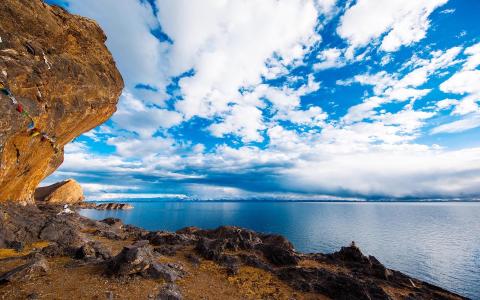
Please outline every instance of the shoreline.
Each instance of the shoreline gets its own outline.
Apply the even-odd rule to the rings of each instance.
[[[175,232],[161,231],[148,231],[138,227],[124,224],[118,219],[109,219],[97,221],[81,216],[76,212],[69,214],[59,214],[63,207],[47,205],[36,207],[18,207],[14,205],[1,205],[2,213],[11,216],[9,227],[21,227],[28,223],[32,234],[29,241],[28,232],[23,232],[23,248],[29,248],[28,242],[48,242],[48,246],[16,259],[9,258],[8,262],[18,261],[20,266],[40,255],[50,270],[28,278],[29,282],[35,286],[37,294],[43,295],[42,282],[67,270],[71,278],[84,283],[84,289],[98,294],[98,285],[81,276],[87,274],[98,281],[105,281],[114,286],[121,280],[123,286],[114,291],[114,298],[144,295],[130,284],[152,288],[157,293],[170,288],[183,295],[187,299],[195,299],[202,294],[209,293],[208,282],[199,282],[203,278],[213,278],[219,290],[207,299],[215,299],[216,293],[235,293],[248,299],[269,298],[281,299],[291,297],[298,299],[336,299],[344,297],[352,299],[404,299],[402,295],[410,295],[419,299],[427,298],[444,299],[467,299],[456,294],[385,267],[374,257],[365,255],[353,244],[333,253],[301,253],[296,251],[291,243],[282,236],[260,233],[237,227],[225,226],[210,230],[188,227]],[[16,291],[22,284],[21,276],[18,280],[0,286],[0,292],[20,293],[25,292],[25,288]],[[132,255],[140,262],[141,267],[126,259]],[[5,272],[2,258],[0,262],[0,271]],[[61,283],[52,280],[53,289]],[[262,286],[257,292],[252,286]],[[272,292],[271,286],[277,287]]]

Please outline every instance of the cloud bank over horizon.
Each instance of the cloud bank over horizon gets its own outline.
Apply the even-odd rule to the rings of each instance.
[[[207,199],[356,200],[367,199],[461,199],[480,198],[480,32],[474,12],[480,10],[480,2],[472,0],[396,0],[388,1],[366,0],[349,1],[335,0],[250,1],[222,0],[189,1],[185,0],[48,0],[74,13],[97,20],[107,34],[107,43],[126,82],[117,111],[110,121],[80,137],[66,147],[65,163],[45,183],[73,177],[80,181],[90,199],[148,198]]]

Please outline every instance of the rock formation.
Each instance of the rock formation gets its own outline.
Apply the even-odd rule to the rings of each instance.
[[[73,204],[78,203],[83,201],[84,199],[83,191],[81,187],[74,179],[69,179],[62,182],[56,183],[48,186],[37,188],[34,195],[35,200],[43,202],[50,204],[59,204],[64,203]]]
[[[25,299],[32,294],[37,294],[39,298],[51,298],[54,294],[66,299],[78,299],[80,286],[82,299],[103,299],[106,292],[107,299],[128,297],[138,299],[254,299],[416,299],[466,299],[460,296],[383,266],[375,257],[365,255],[353,244],[330,254],[315,253],[309,254],[297,252],[288,240],[279,235],[258,233],[244,228],[225,226],[210,231],[191,227],[174,232],[160,231],[148,231],[125,224],[120,220],[111,218],[100,221],[91,220],[75,213],[59,214],[63,207],[59,205],[20,206],[8,203],[0,205],[0,230],[0,247],[13,247],[23,250],[0,251],[0,295],[7,295],[8,299]],[[31,245],[43,243],[43,247]]]
[[[15,201],[32,202],[34,190],[41,181],[59,167],[63,160],[63,147],[74,138],[104,122],[115,112],[117,102],[123,86],[123,81],[105,44],[106,36],[96,23],[83,17],[72,15],[58,7],[52,7],[39,0],[1,0],[0,5],[0,201],[11,200]]]

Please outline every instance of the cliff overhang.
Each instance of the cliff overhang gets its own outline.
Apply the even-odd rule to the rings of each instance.
[[[59,7],[47,5],[40,0],[1,0],[0,5],[0,201],[33,202],[33,193],[38,184],[60,166],[63,161],[65,145],[81,134],[105,122],[116,110],[116,105],[124,85],[111,54],[105,45],[106,37],[102,30],[94,21],[71,14]]]

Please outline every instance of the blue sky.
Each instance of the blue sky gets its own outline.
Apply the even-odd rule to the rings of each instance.
[[[48,0],[74,13],[96,20],[108,35],[107,43],[126,82],[116,114],[105,124],[78,138],[67,146],[64,164],[45,183],[71,177],[81,182],[89,199],[148,198],[211,199],[286,199],[471,198],[480,196],[480,28],[476,15],[480,9],[480,2],[475,0],[366,0],[348,1],[322,0],[262,1],[212,0],[198,1],[176,0]]]

